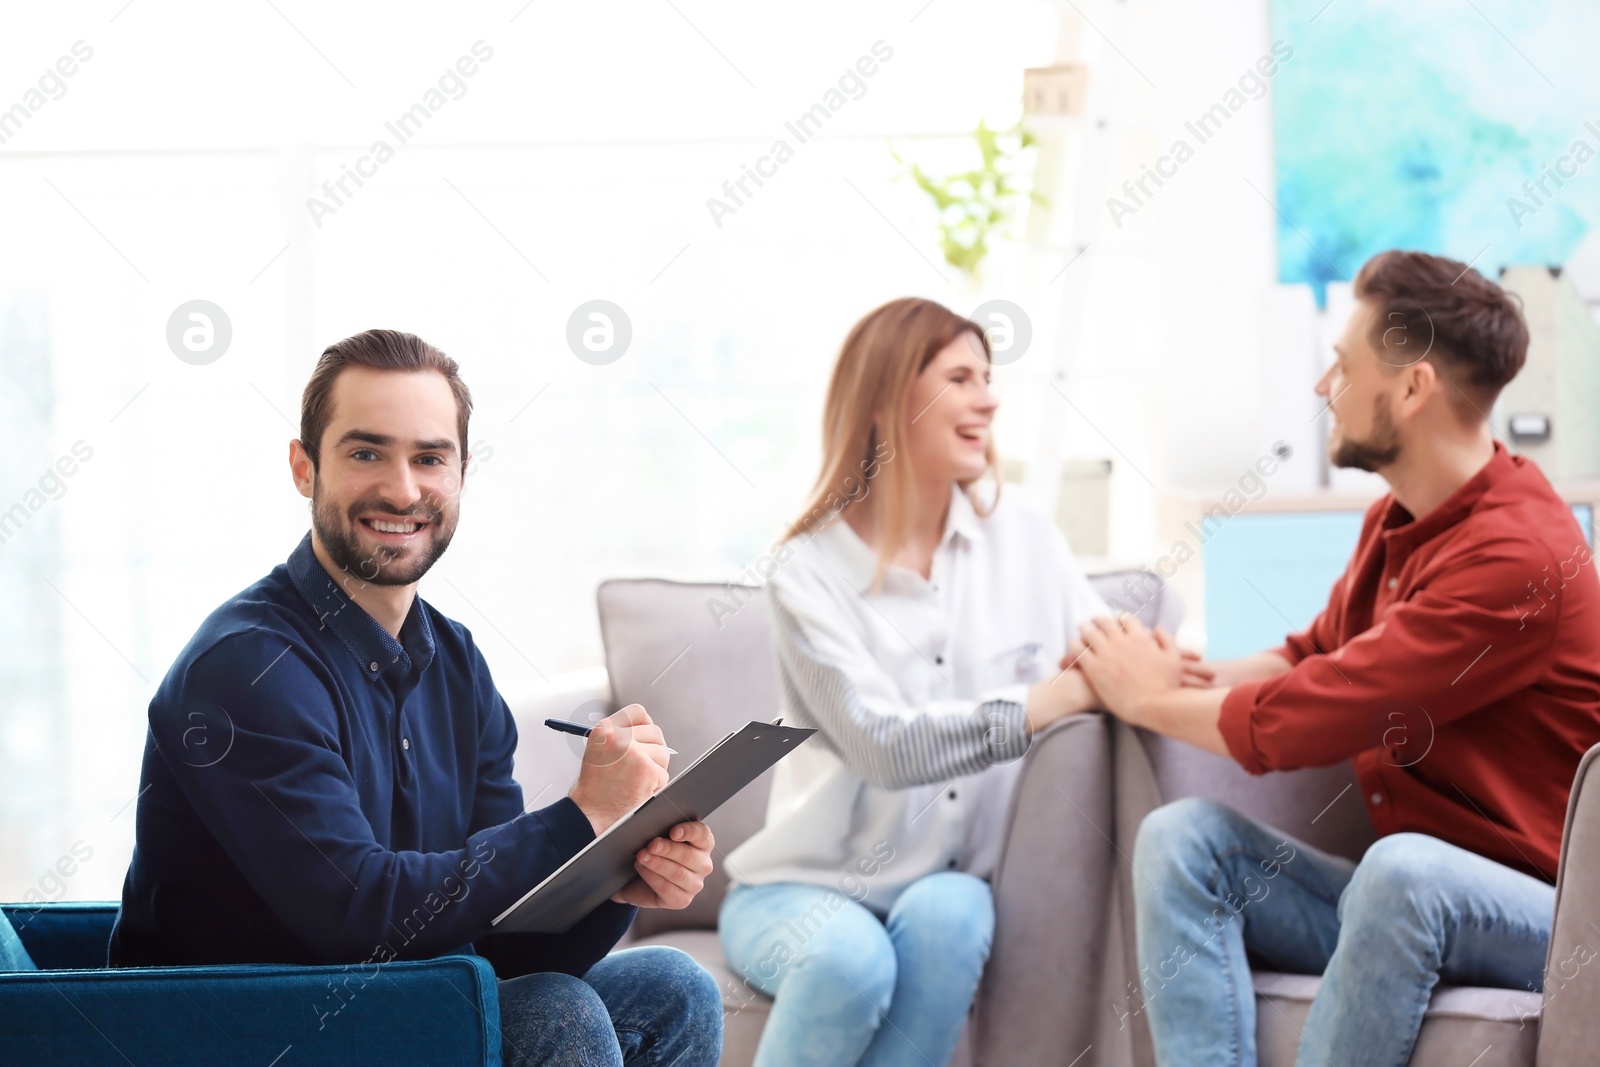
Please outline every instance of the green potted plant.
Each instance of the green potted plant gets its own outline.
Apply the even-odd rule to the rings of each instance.
[[[891,152],[904,171],[931,200],[937,214],[940,248],[946,262],[958,269],[974,292],[981,287],[983,265],[996,238],[1012,235],[1010,229],[1029,200],[1046,205],[1046,200],[1027,188],[1030,178],[1026,156],[1035,139],[1020,122],[1005,130],[992,130],[981,119],[972,137],[978,154],[976,167],[942,176],[931,175],[920,163],[903,158],[899,152]]]

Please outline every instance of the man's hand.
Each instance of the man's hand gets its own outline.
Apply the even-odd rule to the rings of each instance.
[[[1218,672],[1214,664],[1205,662],[1200,654],[1187,649],[1180,649],[1183,673],[1182,686],[1193,688],[1211,688],[1218,685]],[[1074,643],[1071,650],[1060,659],[1059,668],[1064,671],[1075,668],[1079,657],[1086,651],[1086,646],[1080,641]],[[1157,641],[1165,649],[1173,640],[1158,627],[1154,632]]]
[[[1186,649],[1180,649],[1182,672],[1182,686],[1194,688],[1210,688],[1217,684],[1217,675],[1214,667],[1204,662],[1200,654]],[[1171,641],[1159,627],[1155,632],[1158,641],[1163,643]]]
[[[619,710],[596,725],[591,732],[583,756],[579,776],[569,795],[588,818],[597,836],[664,786],[668,780],[669,755],[662,732],[641,705],[633,704]]]
[[[1068,656],[1085,675],[1106,709],[1133,725],[1149,725],[1144,714],[1149,699],[1178,688],[1183,684],[1184,665],[1182,656],[1175,644],[1160,631],[1150,632],[1132,615],[1117,620],[1102,617],[1080,626],[1080,638],[1069,650]]]
[[[1212,685],[1226,688],[1252,681],[1274,677],[1291,669],[1291,664],[1281,655],[1275,651],[1268,651],[1237,659],[1210,663],[1213,675]]]
[[[672,827],[667,838],[656,838],[636,855],[635,868],[639,876],[611,897],[612,901],[646,908],[681,909],[687,907],[704,886],[704,881],[713,869],[711,854],[715,837],[704,822],[685,822]]]

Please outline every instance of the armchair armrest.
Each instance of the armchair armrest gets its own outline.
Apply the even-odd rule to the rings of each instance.
[[[1600,942],[1600,744],[1589,749],[1580,762],[1571,789],[1559,865],[1554,919],[1547,960],[1536,1065],[1548,1067],[1591,1061],[1596,1048],[1600,1048]]]
[[[0,1045],[8,1062],[29,1063],[210,1065],[220,1063],[273,1064],[291,1048],[294,1067],[414,1062],[465,1067],[500,1067],[501,1051],[496,978],[488,962],[477,956],[456,955],[427,960],[335,966],[246,965],[41,971],[0,974]]]
[[[35,966],[42,969],[102,968],[107,964],[108,944],[121,905],[113,901],[90,902],[50,901],[33,904],[3,904],[0,908],[18,935]]]

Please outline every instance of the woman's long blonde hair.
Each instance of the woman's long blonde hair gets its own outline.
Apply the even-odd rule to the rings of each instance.
[[[866,315],[852,328],[843,345],[828,388],[823,419],[823,465],[803,511],[784,534],[785,540],[812,535],[846,508],[871,493],[879,495],[874,525],[877,531],[878,579],[905,541],[917,491],[914,462],[905,445],[910,423],[905,404],[913,382],[943,348],[967,333],[989,361],[992,357],[989,343],[979,325],[928,299],[901,298],[883,305]],[[997,502],[1000,478],[993,436],[986,447],[987,472],[995,481]],[[972,493],[976,479],[960,483],[981,515],[993,510]]]

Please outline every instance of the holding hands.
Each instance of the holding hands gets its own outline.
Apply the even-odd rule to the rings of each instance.
[[[1133,725],[1149,725],[1146,705],[1149,699],[1181,687],[1210,688],[1216,675],[1195,653],[1179,649],[1173,639],[1161,629],[1148,630],[1135,616],[1125,615],[1119,618],[1101,617],[1081,626],[1079,639],[1074,642],[1060,663],[1061,668],[1081,671],[1104,708]]]

